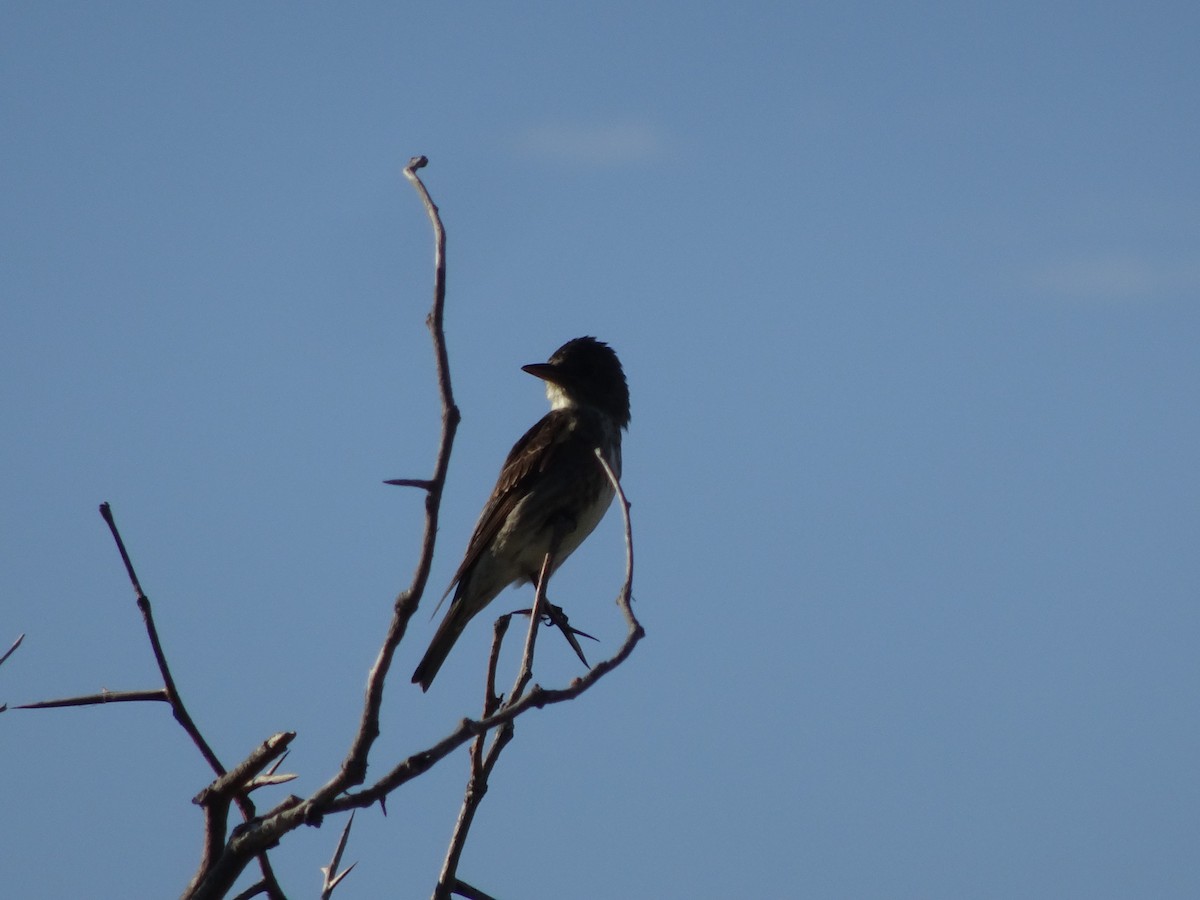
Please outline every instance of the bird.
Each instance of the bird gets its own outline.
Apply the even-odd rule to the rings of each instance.
[[[630,422],[630,397],[624,371],[613,348],[591,336],[583,336],[564,343],[543,363],[524,365],[522,370],[544,381],[551,409],[513,445],[474,529],[462,561],[442,599],[454,591],[451,603],[427,650],[411,679],[426,692],[467,624],[507,586],[537,582],[547,553],[557,539],[552,571],[557,569],[599,524],[616,493],[594,452],[598,447],[617,478],[621,473],[621,439]]]

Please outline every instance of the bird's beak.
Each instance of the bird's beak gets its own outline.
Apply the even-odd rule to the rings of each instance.
[[[523,366],[522,370],[538,378],[551,383],[561,385],[562,381],[558,368],[548,363],[536,363]]]

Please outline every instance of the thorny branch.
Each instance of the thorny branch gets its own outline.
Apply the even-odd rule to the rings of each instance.
[[[95,694],[35,702],[15,707],[22,709],[39,709],[94,705],[123,702],[170,701],[170,696],[164,688],[144,691],[104,691]]]
[[[356,866],[357,862],[353,863],[344,870],[340,869],[341,861],[355,817],[355,812],[352,811],[342,831],[335,849],[334,854],[329,865],[321,868],[323,880],[321,900],[329,900],[336,888],[341,882]]]
[[[231,835],[218,864],[197,873],[192,892],[184,896],[197,899],[224,896],[252,853],[274,846],[282,836],[302,824],[319,825],[336,797],[365,780],[369,752],[380,733],[379,722],[385,682],[397,649],[424,592],[432,564],[442,496],[455,434],[461,417],[453,397],[444,329],[445,273],[445,233],[437,207],[416,172],[429,162],[423,155],[410,160],[403,172],[417,190],[433,227],[435,242],[433,306],[426,320],[433,341],[438,385],[442,406],[442,427],[433,476],[428,479],[400,479],[397,483],[426,490],[425,519],[422,548],[411,584],[397,596],[384,642],[369,673],[359,726],[338,772],[306,800],[266,817],[237,834]]]
[[[219,776],[224,774],[224,768],[190,716],[177,689],[158,635],[149,598],[144,592],[137,576],[121,535],[117,527],[109,504],[105,502],[100,505],[99,510],[113,537],[134,591],[138,608],[142,615],[147,633],[163,682],[163,686],[174,717],[191,739],[214,772]]]
[[[0,666],[19,648],[26,636],[23,632],[14,642],[7,651],[0,655]],[[7,711],[7,704],[0,704],[0,713]]]
[[[163,682],[162,693],[171,708],[173,716],[188,735],[220,780],[227,775],[225,769],[199,730],[184,704],[169,667],[158,633],[150,600],[143,590],[109,504],[101,503],[99,510],[113,537],[129,578]],[[220,834],[214,835],[212,830],[217,823],[216,817],[206,816],[205,852],[203,858],[209,858],[219,843],[226,827],[228,804],[221,805],[219,818]],[[274,875],[266,852],[256,852],[262,874],[262,892],[269,897],[282,899],[284,895]],[[236,803],[244,819],[249,822],[256,814],[255,806],[245,792],[232,794],[229,799]],[[157,691],[144,692],[123,692],[116,697],[120,700],[162,700]],[[111,699],[98,701],[93,697],[79,697],[64,701],[51,701],[46,705],[85,705],[91,702],[111,702]]]
[[[456,878],[454,872],[469,826],[500,753],[512,736],[514,719],[529,710],[575,699],[628,657],[645,633],[630,606],[633,562],[629,505],[616,476],[597,449],[597,456],[620,500],[625,528],[626,578],[617,600],[627,622],[627,635],[617,652],[562,689],[528,688],[540,611],[548,606],[545,591],[554,551],[547,555],[530,618],[522,666],[510,696],[502,701],[495,694],[495,671],[508,616],[497,622],[482,716],[476,720],[465,718],[447,737],[401,761],[370,786],[353,791],[365,781],[368,755],[380,732],[379,722],[385,682],[397,649],[427,585],[435,545],[441,501],[460,414],[453,397],[444,328],[445,274],[445,235],[438,209],[416,172],[427,165],[426,157],[413,157],[403,171],[418,193],[433,227],[435,242],[434,302],[426,320],[433,341],[437,379],[442,408],[441,434],[432,477],[399,479],[387,482],[425,490],[425,523],[420,555],[410,585],[396,597],[385,638],[368,676],[359,725],[338,771],[308,798],[290,796],[260,816],[247,794],[256,788],[294,778],[274,773],[295,733],[281,733],[267,740],[230,772],[225,769],[187,711],[174,680],[157,631],[149,599],[143,591],[108,504],[102,504],[101,513],[110,528],[134,591],[163,683],[161,690],[110,692],[31,704],[27,708],[138,701],[165,701],[218,778],[193,800],[206,810],[203,860],[183,896],[189,900],[225,897],[252,858],[258,860],[263,877],[238,897],[262,896],[282,900],[283,893],[271,869],[267,851],[301,825],[320,825],[326,815],[383,803],[390,793],[471,740],[472,783],[464,800],[465,822],[455,833],[437,890],[487,900],[488,895]],[[328,896],[350,870],[337,871],[349,832],[348,822],[325,876],[322,897]],[[229,833],[226,812],[236,802],[245,821]],[[553,618],[582,656],[565,618]],[[483,743],[489,731],[497,731],[485,757]],[[260,772],[274,760],[275,764],[265,775]]]

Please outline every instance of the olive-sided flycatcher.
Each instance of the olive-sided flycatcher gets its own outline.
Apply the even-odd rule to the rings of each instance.
[[[630,400],[625,376],[616,354],[608,345],[591,337],[579,337],[564,344],[544,363],[525,365],[523,370],[545,381],[551,410],[513,446],[474,530],[462,562],[446,593],[456,589],[451,604],[427,651],[411,678],[426,691],[467,623],[510,584],[535,583],[556,534],[560,542],[552,562],[555,569],[581,544],[603,517],[615,493],[593,450],[599,447],[616,475],[621,474],[621,434],[630,422]]]

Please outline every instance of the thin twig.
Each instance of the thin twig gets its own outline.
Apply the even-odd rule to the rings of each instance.
[[[25,637],[25,633],[22,633],[14,642],[10,647],[0,658],[0,666],[20,647]]]
[[[268,888],[265,880],[261,880],[235,896],[232,900],[251,900],[251,898],[268,893]]]
[[[138,608],[141,613],[154,656],[160,672],[174,718],[186,732],[214,772],[219,776],[225,774],[225,769],[195,724],[182,700],[172,675],[157,631],[149,598],[143,591],[108,502],[100,504],[100,512],[114,539],[134,591]]]
[[[504,614],[497,619],[494,625],[493,640],[488,662],[485,698],[483,713],[485,717],[495,711],[502,699],[495,692],[496,675],[502,643],[512,619],[512,614]]]
[[[103,691],[96,694],[36,702],[15,707],[21,709],[40,709],[95,705],[110,703],[156,701],[171,702],[167,690],[161,689],[142,691]]]
[[[630,506],[619,479],[600,448],[594,448],[594,453],[615,491],[621,507],[626,550],[626,573],[625,580],[618,595],[617,602],[625,617],[631,636],[635,637],[634,644],[644,636],[644,630],[633,613],[631,605],[634,558]]]
[[[218,778],[226,774],[226,770],[196,725],[184,703],[174,680],[159,637],[149,598],[143,590],[122,537],[116,523],[109,503],[103,502],[99,510],[112,535],[134,591],[137,605],[142,615],[148,638],[164,684],[164,690],[174,718],[185,731]],[[268,897],[283,897],[265,852],[255,854],[258,858]],[[219,817],[221,829],[219,834],[205,833],[205,858],[209,857],[211,851],[223,843],[226,817]],[[233,798],[244,819],[249,822],[256,814],[255,806],[249,798],[243,794]],[[218,825],[218,816],[209,816],[205,824],[210,828]]]
[[[273,811],[230,837],[219,860],[206,870],[198,871],[192,887],[183,895],[190,900],[222,897],[238,877],[250,856],[276,844],[284,834],[304,824],[318,825],[324,815],[334,811],[339,798],[350,788],[362,784],[366,776],[368,755],[381,730],[379,724],[385,682],[397,649],[425,591],[432,564],[442,497],[454,440],[461,415],[454,401],[444,329],[446,237],[437,207],[416,172],[429,162],[424,156],[411,158],[403,173],[417,190],[432,225],[435,239],[433,304],[426,320],[434,346],[436,374],[442,409],[442,426],[433,475],[430,479],[397,479],[400,483],[426,490],[424,530],[420,554],[411,584],[396,597],[391,618],[383,643],[369,672],[359,725],[338,771],[306,800]],[[383,792],[370,802],[382,802],[387,794]]]
[[[25,633],[22,633],[2,656],[0,656],[0,666],[19,648],[25,637]],[[5,712],[8,708],[7,704],[0,704],[0,713]]]
[[[530,613],[530,619],[517,678],[505,705],[514,703],[520,698],[533,675],[532,666],[538,630],[541,623],[542,610],[547,604],[546,591],[552,567],[564,530],[560,527],[555,530],[549,551],[545,555],[536,586],[535,597]]]
[[[492,644],[488,660],[484,702],[482,714],[485,717],[491,714],[499,705],[502,699],[495,693],[496,675],[502,644],[512,618],[512,613],[499,616],[494,623]],[[470,749],[471,773],[474,778],[481,774],[486,734],[481,734],[472,741]]]
[[[435,248],[434,300],[426,320],[433,341],[439,391],[442,403],[442,431],[433,477],[421,486],[427,490],[425,527],[421,552],[411,585],[396,598],[391,622],[383,644],[370,671],[360,724],[339,772],[310,798],[309,813],[312,822],[318,821],[327,803],[350,787],[362,783],[365,777],[368,753],[379,733],[379,719],[385,681],[396,650],[424,592],[431,567],[438,525],[441,499],[460,414],[453,397],[443,323],[445,295],[445,273],[446,237],[438,209],[416,172],[428,164],[427,158],[420,156],[411,159],[404,170],[405,176],[417,190],[433,227]],[[399,480],[411,485],[415,480]]]

